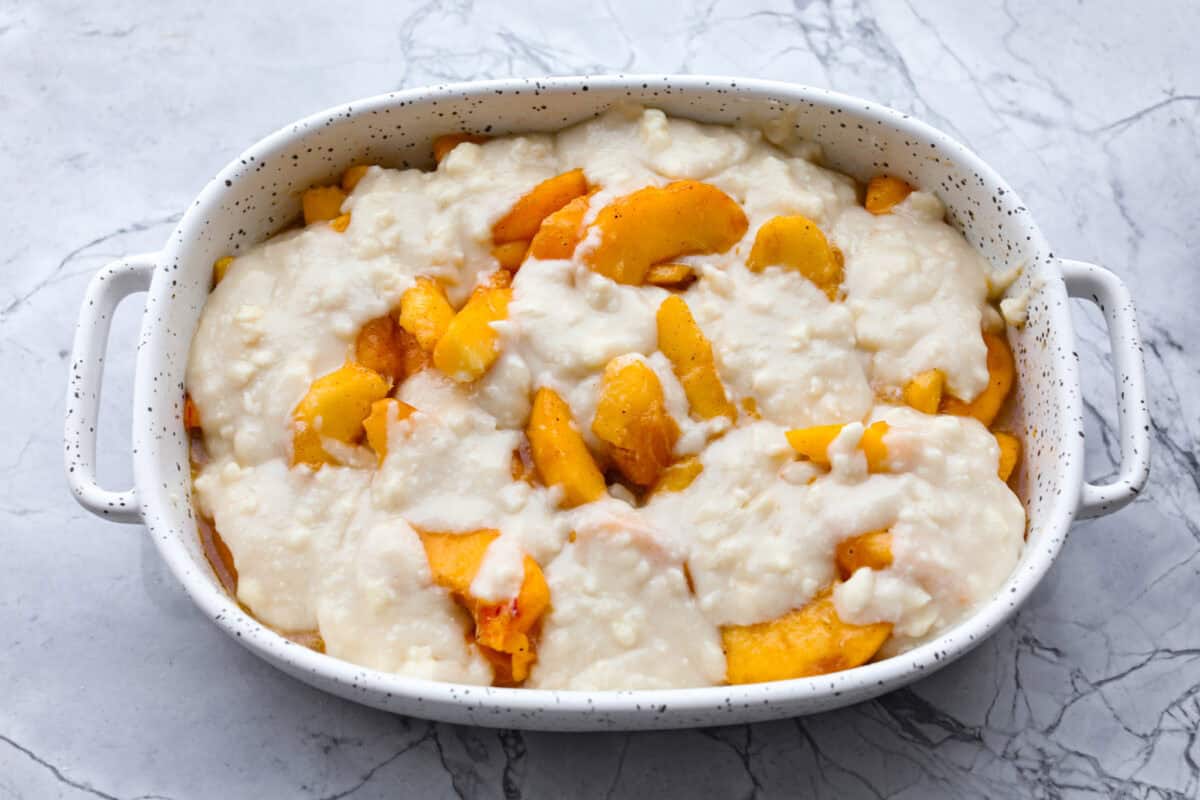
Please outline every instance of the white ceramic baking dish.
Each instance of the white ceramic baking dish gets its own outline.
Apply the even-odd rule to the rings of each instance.
[[[359,702],[401,713],[462,723],[537,729],[642,729],[727,724],[817,712],[867,699],[931,673],[978,644],[1020,606],[1051,566],[1073,519],[1116,511],[1134,497],[1148,477],[1148,424],[1139,336],[1129,294],[1116,276],[1096,266],[1055,257],[1024,206],[1004,181],[961,144],[904,114],[852,97],[792,84],[701,76],[600,76],[479,82],[405,91],[350,103],[287,125],[245,151],[204,188],[161,251],[119,259],[94,277],[83,304],[72,355],[66,419],[67,478],[79,503],[100,516],[119,522],[144,522],[169,567],[201,610],[248,649],[309,684]],[[485,688],[415,680],[366,669],[298,646],[259,624],[222,591],[202,553],[190,501],[187,441],[181,422],[185,367],[191,338],[208,293],[213,260],[263,240],[299,215],[298,192],[359,162],[401,167],[431,167],[430,142],[435,135],[461,130],[494,134],[556,130],[623,102],[650,104],[672,114],[717,123],[751,122],[787,114],[804,136],[822,144],[828,165],[863,179],[885,170],[940,195],[952,220],[998,271],[1022,264],[1024,272],[1012,292],[1030,291],[1027,326],[1009,332],[1020,369],[1013,423],[1026,434],[1018,491],[1028,512],[1028,540],[1019,564],[1003,588],[979,612],[928,643],[902,655],[829,676],[753,685],[663,691],[579,692]],[[135,486],[122,492],[101,488],[95,473],[95,425],[110,316],[123,296],[148,290],[137,354],[132,440]],[[1103,309],[1111,338],[1121,436],[1121,464],[1114,481],[1101,485],[1084,482],[1080,384],[1067,298],[1087,298]]]

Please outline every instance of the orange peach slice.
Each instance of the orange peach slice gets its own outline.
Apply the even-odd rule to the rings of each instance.
[[[489,137],[481,135],[465,133],[455,133],[440,136],[434,139],[432,146],[435,162],[440,163],[454,148],[463,143],[481,144],[488,141]]]
[[[860,567],[868,567],[875,570],[885,569],[893,563],[892,536],[889,531],[881,530],[866,533],[843,540],[836,546],[836,561],[841,579],[848,580]]]
[[[826,589],[803,607],[774,620],[747,626],[726,626],[722,628],[722,638],[727,660],[727,680],[734,685],[805,677],[830,673],[859,666],[872,658],[891,634],[891,623],[855,625],[843,621],[837,614],[831,591]]]
[[[983,337],[987,348],[987,365],[989,376],[989,383],[977,397],[968,403],[952,396],[944,397],[940,410],[948,414],[974,417],[988,427],[992,425],[1011,389],[1015,378],[1015,362],[1011,348],[1003,334],[984,333]]]
[[[562,506],[572,507],[599,499],[607,493],[605,481],[572,418],[570,408],[553,389],[542,387],[536,392],[526,433],[531,446],[532,457],[542,482],[548,486],[562,486],[564,491]]]
[[[614,201],[600,211],[592,225],[600,231],[599,243],[584,258],[591,269],[620,283],[635,285],[642,284],[648,271],[653,265],[691,254],[725,252],[735,245],[747,231],[748,221],[740,206],[720,189],[702,182],[685,180],[659,187],[647,187]]]
[[[656,318],[659,349],[671,364],[674,372],[684,389],[692,414],[704,419],[725,416],[732,420],[736,419],[737,409],[728,399],[717,372],[711,344],[700,329],[684,300],[678,296],[670,296],[660,305]]]
[[[532,239],[546,218],[573,200],[586,194],[589,188],[582,169],[574,169],[541,182],[516,202],[510,211],[497,221],[492,227],[492,240],[497,245]]]
[[[889,214],[893,207],[900,203],[913,191],[913,187],[903,180],[891,176],[881,175],[870,179],[866,190],[865,205],[866,210],[875,215]]]
[[[301,199],[304,219],[306,225],[322,221],[331,221],[341,215],[341,206],[347,196],[338,186],[321,186],[310,188],[304,192]]]
[[[476,288],[467,302],[456,314],[434,348],[433,363],[443,373],[457,382],[469,382],[477,379],[487,372],[499,355],[499,335],[491,323],[506,319],[508,306],[512,293],[511,288],[485,287]]]
[[[666,410],[662,386],[655,372],[643,361],[614,359],[605,368],[601,394],[592,424],[592,430],[596,437],[610,445],[610,456],[620,472],[633,484],[644,487],[654,484],[673,460],[673,449],[680,432],[678,426]]]
[[[550,592],[540,566],[529,556],[524,557],[524,576],[517,596],[507,601],[495,602],[483,601],[471,594],[470,587],[492,542],[501,535],[495,529],[486,529],[467,533],[419,532],[435,582],[450,591],[459,602],[471,612],[475,626],[475,638],[491,661],[496,653],[506,654],[508,660],[507,669],[500,672],[502,680],[518,683],[527,677],[535,656],[530,634],[550,606]]]
[[[537,232],[531,240],[528,255],[541,260],[568,259],[572,257],[581,237],[581,224],[589,206],[589,198],[585,196],[574,199],[552,214],[545,218]]]
[[[922,372],[913,377],[904,388],[903,395],[905,403],[914,409],[926,414],[936,414],[940,406],[944,390],[945,376],[939,369],[930,369]]]
[[[527,254],[531,243],[526,240],[517,240],[510,242],[496,245],[491,248],[491,255],[499,264],[502,268],[511,272],[515,272],[519,269]]]
[[[189,394],[185,394],[184,398],[183,419],[184,428],[189,431],[201,428],[201,420],[199,411],[197,407]]]
[[[429,278],[419,276],[413,286],[406,290],[401,298],[399,321],[400,326],[414,336],[422,349],[429,353],[433,352],[438,342],[446,332],[455,317],[455,312],[440,284]]]
[[[1011,434],[997,431],[994,435],[1000,450],[998,465],[998,474],[1001,480],[1007,483],[1020,460],[1021,452],[1021,442],[1017,437]]]
[[[214,285],[220,283],[227,273],[234,260],[234,256],[224,256],[215,261],[213,267],[213,281]]]
[[[370,165],[355,165],[346,169],[343,173],[340,182],[340,188],[347,194],[351,193],[366,174]]]
[[[787,440],[797,454],[820,466],[827,468],[831,465],[827,452],[829,446],[840,434],[845,425],[819,425],[800,429],[791,429],[786,432]],[[864,429],[859,445],[867,459],[868,471],[873,473],[886,471],[887,461],[887,450],[883,439],[890,426],[884,421],[877,421]]]
[[[321,442],[323,437],[351,444],[357,443],[364,435],[363,421],[370,414],[372,404],[387,395],[391,385],[383,375],[360,364],[349,362],[338,369],[315,380],[292,413],[293,443],[292,465],[306,464],[315,469],[336,461],[325,450]]]
[[[652,489],[652,493],[684,491],[703,471],[703,464],[697,456],[689,456],[672,464],[665,469]]]
[[[355,362],[379,373],[395,384],[405,377],[404,353],[397,337],[398,329],[395,321],[389,314],[368,321],[359,332],[355,345]]]
[[[406,419],[417,410],[408,404],[393,398],[385,398],[375,401],[371,406],[370,412],[363,422],[367,443],[376,454],[380,464],[386,457],[388,446],[388,428],[391,422]]]
[[[823,233],[814,222],[801,215],[775,216],[759,228],[747,262],[747,268],[757,273],[770,266],[782,266],[797,270],[825,293],[830,300],[835,300],[844,275],[841,262]]]
[[[646,274],[645,283],[669,289],[680,290],[685,289],[696,280],[697,276],[694,269],[688,265],[675,263],[670,263],[652,266]]]

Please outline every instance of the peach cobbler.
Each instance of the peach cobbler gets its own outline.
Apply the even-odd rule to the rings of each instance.
[[[821,165],[818,148],[781,132],[700,124],[643,108],[618,108],[556,134],[440,137],[433,171],[358,166],[302,195],[304,224],[215,263],[215,283],[191,347],[184,418],[193,439],[195,500],[210,561],[240,604],[268,626],[333,656],[374,669],[433,680],[560,689],[645,689],[766,681],[827,673],[903,651],[953,625],[996,592],[1019,560],[1026,514],[1007,482],[1019,459],[1019,439],[993,429],[1016,372],[985,261],[945,219],[940,200],[894,176],[878,175],[865,187]]]

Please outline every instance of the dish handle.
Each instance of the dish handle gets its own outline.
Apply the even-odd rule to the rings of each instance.
[[[75,333],[69,371],[65,426],[65,458],[68,483],[77,501],[85,508],[100,517],[124,523],[140,522],[141,517],[140,505],[134,489],[115,491],[102,488],[97,480],[95,459],[97,424],[105,356],[113,311],[126,296],[148,290],[160,253],[146,253],[126,257],[107,265],[93,277],[85,293]]]
[[[1092,301],[1104,314],[1109,338],[1117,401],[1121,456],[1117,475],[1111,482],[1100,484],[1084,481],[1078,508],[1078,517],[1084,519],[1102,516],[1120,509],[1132,501],[1146,484],[1149,474],[1150,418],[1147,405],[1142,346],[1131,295],[1122,281],[1110,271],[1089,263],[1065,259],[1060,259],[1061,267],[1069,297]]]

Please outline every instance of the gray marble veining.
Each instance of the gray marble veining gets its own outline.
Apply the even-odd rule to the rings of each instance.
[[[366,3],[156,3],[9,2],[0,3],[0,391],[7,422],[0,426],[0,797],[544,797],[548,796],[1193,797],[1200,795],[1200,366],[1200,283],[1193,247],[1200,238],[1196,185],[1200,185],[1200,6],[1176,2],[836,2]],[[105,524],[75,506],[62,480],[60,436],[67,349],[83,285],[106,259],[159,246],[203,182],[243,146],[294,117],[355,97],[446,80],[588,71],[697,72],[751,75],[823,85],[904,108],[966,141],[1015,185],[1060,253],[1106,265],[1130,283],[1141,313],[1156,443],[1152,484],[1126,512],[1075,526],[1060,561],[1030,602],[1002,632],[963,660],[904,691],[836,713],[754,726],[652,734],[523,734],[431,724],[376,712],[315,692],[259,662],[209,624],[174,584],[140,527]],[[99,442],[102,472],[114,486],[128,481],[129,390],[138,310],[132,301],[116,321]],[[1089,418],[1088,454],[1095,476],[1108,472],[1116,447],[1104,332],[1097,312],[1079,305],[1077,318]]]

